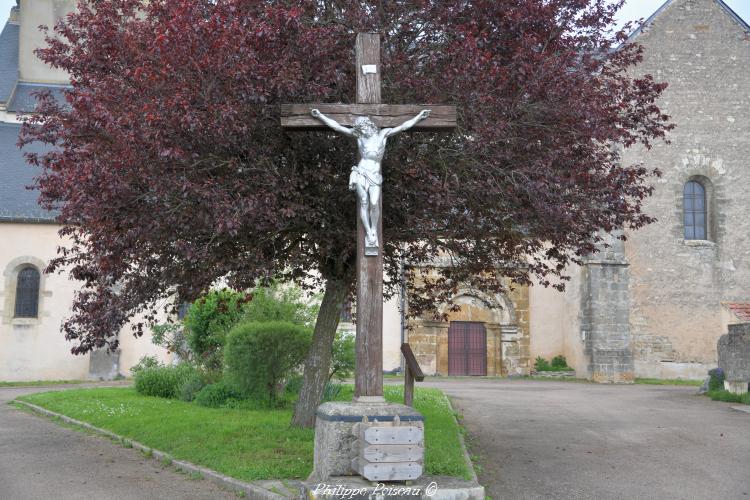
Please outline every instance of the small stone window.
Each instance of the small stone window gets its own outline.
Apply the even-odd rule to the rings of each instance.
[[[704,186],[699,181],[691,180],[684,185],[683,197],[684,227],[684,236],[685,240],[707,240],[707,214],[706,191]]]
[[[40,273],[36,268],[28,266],[20,270],[17,277],[15,304],[15,312],[14,316],[17,318],[34,318],[38,317],[39,296],[40,282]]]

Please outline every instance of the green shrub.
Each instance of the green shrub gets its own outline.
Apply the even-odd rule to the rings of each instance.
[[[177,395],[180,400],[190,402],[194,400],[198,392],[202,390],[206,385],[204,378],[201,374],[195,372],[183,381],[177,389]]]
[[[274,283],[267,287],[258,287],[252,291],[252,299],[244,308],[245,314],[242,322],[260,322],[285,321],[300,325],[312,327],[315,322],[319,308],[319,300],[310,301],[305,299],[304,294],[300,288],[290,284]]]
[[[329,380],[334,377],[339,380],[344,380],[352,376],[355,368],[356,355],[355,352],[355,336],[346,332],[337,332],[333,345],[331,368]]]
[[[281,383],[290,377],[303,361],[309,349],[312,331],[308,328],[288,322],[270,322],[262,323],[252,322],[239,324],[229,332],[225,351],[226,375],[227,382],[238,389],[243,396],[259,398],[265,396],[271,404],[276,402]]]
[[[284,389],[286,394],[293,395],[299,395],[300,391],[303,384],[303,379],[302,375],[294,375],[289,378],[286,383]]]
[[[553,371],[566,371],[571,369],[567,364],[566,357],[559,355],[554,357],[551,361],[551,367]]]
[[[137,392],[143,395],[167,398],[175,398],[179,396],[179,389],[186,381],[197,373],[196,369],[193,366],[186,363],[173,366],[156,366],[137,370],[135,374],[135,388]]]
[[[324,389],[323,400],[326,401],[331,401],[336,400],[342,391],[343,385],[338,383],[327,382]]]
[[[197,300],[190,308],[185,318],[185,326],[187,330],[187,342],[198,363],[210,372],[220,372],[222,368],[222,353],[227,333],[245,314],[244,308],[248,299],[246,294],[227,289],[210,291],[203,297]]]
[[[223,382],[218,382],[218,383],[207,385],[200,390],[196,395],[194,400],[197,405],[213,408],[218,408],[240,398],[240,394],[235,390]]]
[[[133,366],[130,370],[134,377],[140,370],[161,366],[161,364],[156,357],[152,356],[142,356],[138,363]]]
[[[548,361],[540,356],[536,357],[534,367],[535,367],[535,371],[539,372],[542,371],[549,371],[551,370],[551,366]]]
[[[164,348],[169,352],[174,353],[182,360],[187,361],[191,359],[191,352],[186,340],[184,325],[181,323],[173,323],[155,324],[151,326],[152,335],[151,340],[153,344]]]
[[[725,374],[722,368],[716,368],[708,371],[709,378],[709,382],[708,387],[709,391],[720,391],[724,389]]]
[[[540,356],[536,358],[534,367],[536,372],[555,371],[566,371],[573,370],[567,364],[565,357],[561,355],[557,355],[552,359],[551,363],[545,359]]]

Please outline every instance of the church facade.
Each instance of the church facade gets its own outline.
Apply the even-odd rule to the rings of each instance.
[[[717,363],[716,342],[731,324],[750,308],[750,216],[750,27],[720,0],[668,0],[632,37],[645,47],[644,61],[636,70],[670,84],[659,104],[677,125],[668,144],[657,143],[651,151],[635,149],[624,151],[623,161],[657,167],[664,174],[653,181],[654,193],[643,209],[659,221],[627,236],[625,243],[610,236],[610,246],[567,271],[571,278],[564,293],[539,286],[519,286],[500,296],[469,288],[459,289],[453,300],[462,306],[444,322],[425,318],[403,319],[408,296],[396,297],[384,306],[384,368],[390,372],[401,368],[400,344],[409,342],[426,374],[479,376],[531,374],[535,357],[565,356],[579,377],[607,383],[632,382],[635,377],[700,378]],[[130,367],[146,354],[168,359],[167,353],[144,338],[136,340],[127,330],[120,333],[121,350],[113,356],[102,353],[74,357],[59,328],[63,318],[68,317],[77,285],[64,275],[43,273],[61,243],[54,215],[44,211],[36,204],[37,193],[27,190],[35,174],[16,147],[20,116],[34,109],[33,92],[46,89],[59,94],[68,83],[67,76],[44,65],[32,53],[44,42],[36,26],[50,25],[75,6],[74,0],[21,0],[0,35],[0,271],[0,380],[81,379],[128,375]]]

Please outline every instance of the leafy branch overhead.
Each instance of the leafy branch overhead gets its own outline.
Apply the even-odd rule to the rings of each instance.
[[[279,104],[293,102],[353,102],[354,77],[351,48],[357,30],[379,30],[383,35],[383,101],[392,103],[437,102],[458,106],[458,133],[415,134],[394,138],[383,166],[389,189],[384,198],[386,280],[396,285],[401,260],[424,265],[440,255],[453,265],[435,270],[410,291],[410,313],[419,314],[450,298],[458,283],[467,282],[490,293],[503,290],[503,275],[523,284],[534,278],[544,283],[564,274],[566,266],[594,247],[596,231],[639,227],[653,220],[640,210],[642,200],[652,192],[647,179],[656,173],[649,165],[621,165],[617,145],[648,147],[671,127],[655,103],[665,86],[648,76],[634,78],[642,48],[624,42],[624,34],[610,32],[617,6],[597,0],[503,0],[388,2],[298,0],[254,2],[239,0],[87,0],[49,32],[49,47],[38,52],[43,61],[69,72],[73,88],[62,105],[46,98],[24,128],[21,142],[43,141],[57,148],[45,155],[28,154],[30,163],[44,167],[37,183],[44,206],[59,209],[68,244],[49,268],[68,271],[85,285],[76,297],[72,316],[63,324],[67,337],[76,341],[75,352],[117,343],[115,335],[130,318],[152,319],[160,299],[178,294],[180,300],[192,300],[220,278],[235,289],[251,289],[259,279],[292,279],[307,287],[331,281],[351,288],[355,256],[355,199],[347,189],[347,175],[356,158],[352,143],[327,132],[288,134],[279,127]]]

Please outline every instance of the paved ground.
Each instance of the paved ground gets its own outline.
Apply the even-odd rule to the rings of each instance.
[[[6,403],[22,394],[41,391],[37,388],[0,388],[0,500],[34,500],[48,498],[59,500],[88,500],[223,499],[236,498],[233,494],[222,490],[205,480],[193,480],[152,459],[146,459],[137,451],[120,447],[105,439],[60,426],[47,419],[26,413],[11,406]]]
[[[465,418],[471,452],[479,456],[483,468],[479,479],[493,499],[733,499],[750,500],[750,414],[731,410],[730,405],[695,396],[694,387],[656,386],[608,386],[562,382],[469,379],[426,381],[446,391]],[[107,440],[67,428],[11,407],[7,402],[22,394],[43,390],[36,388],[0,388],[0,500],[40,499],[218,499],[235,497],[204,480],[194,481],[130,449],[124,449]]]
[[[480,456],[483,470],[478,477],[493,499],[750,499],[750,415],[729,409],[731,405],[696,396],[694,387],[636,385],[632,386],[608,386],[580,383],[508,380],[448,379],[424,384],[439,387],[450,395],[456,409],[464,415],[471,453]]]

